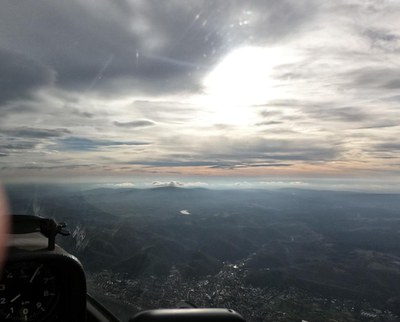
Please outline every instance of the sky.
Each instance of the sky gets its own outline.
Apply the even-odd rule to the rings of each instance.
[[[396,1],[298,1],[294,0],[224,1],[138,1],[117,0],[23,1],[5,0],[0,11],[0,179],[5,182],[43,181],[106,180],[130,184],[148,179],[156,185],[166,179],[168,184],[206,182],[208,178],[230,182],[300,182],[319,179],[368,180],[398,184],[400,179],[400,3]]]

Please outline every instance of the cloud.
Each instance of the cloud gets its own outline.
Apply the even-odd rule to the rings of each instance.
[[[34,114],[38,112],[37,108],[32,106],[23,105],[17,104],[19,105],[12,104],[8,104],[1,106],[1,101],[0,104],[0,116],[4,119],[8,116],[15,115],[30,114]]]
[[[283,124],[283,122],[281,121],[266,121],[264,122],[257,123],[254,125],[259,126],[265,126],[276,125]]]
[[[203,182],[189,182],[171,181],[155,181],[151,183],[152,186],[159,187],[175,187],[196,188],[206,188],[210,186],[209,183]]]
[[[0,130],[0,133],[3,134],[10,136],[18,137],[39,138],[48,138],[64,136],[68,134],[71,134],[71,131],[65,128],[47,129],[36,128],[24,127],[18,127],[20,128],[8,129],[4,129]]]
[[[321,104],[323,106],[312,106],[303,109],[303,113],[304,112],[311,116],[323,121],[327,121],[350,122],[361,122],[370,118],[368,114],[360,108],[354,107],[348,106],[350,107],[333,107],[325,106]]]
[[[400,35],[392,32],[391,30],[379,28],[368,28],[364,33],[369,40],[372,48],[377,48],[384,51],[389,52],[396,52],[400,50]]]
[[[126,164],[137,165],[141,165],[149,167],[198,167],[209,166],[213,166],[217,163],[210,161],[176,161],[160,160],[158,161],[134,161],[126,162]]]
[[[387,67],[362,67],[362,68],[348,73],[347,76],[348,79],[352,80],[349,85],[357,89],[382,89],[391,90],[400,88],[400,73],[398,70]]]
[[[130,182],[125,182],[121,183],[106,184],[102,184],[99,186],[113,188],[117,189],[122,188],[134,188],[137,186],[134,183]]]
[[[382,101],[393,102],[400,102],[400,95],[390,95],[390,96],[382,98],[381,99]]]
[[[384,128],[395,127],[399,126],[399,122],[398,121],[390,120],[386,120],[382,119],[384,120],[371,121],[369,122],[365,125],[359,128],[360,129],[380,129]]]
[[[52,69],[41,63],[19,53],[6,50],[0,46],[0,108],[5,103],[12,100],[27,98],[36,90],[44,86],[51,85],[55,80],[55,73]]]
[[[184,187],[185,185],[184,183],[177,181],[162,182],[158,181],[154,181],[153,183],[152,181],[152,185],[156,187]]]
[[[194,188],[206,188],[210,186],[210,184],[205,182],[201,182],[197,181],[198,182],[186,182],[184,183],[185,187]]]
[[[0,151],[3,150],[9,151],[12,152],[16,152],[24,150],[27,150],[35,148],[38,144],[38,142],[34,141],[16,141],[12,140],[11,143],[0,143]]]
[[[125,128],[139,128],[148,127],[156,125],[156,123],[150,120],[134,120],[136,121],[126,122],[117,122],[119,121],[114,122],[114,125]]]
[[[85,111],[82,111],[78,109],[72,109],[72,113],[80,117],[87,118],[92,118],[96,115],[93,113]]]
[[[241,189],[249,188],[254,189],[269,189],[274,188],[272,189],[281,188],[289,188],[296,187],[294,188],[303,187],[309,187],[310,184],[306,182],[298,181],[293,181],[287,180],[289,181],[245,181],[235,182],[234,181],[233,186]]]
[[[35,141],[31,141],[19,140],[12,138],[7,138],[7,139],[4,143],[4,140],[0,140],[0,153],[3,157],[10,156],[16,153],[21,157],[18,161],[22,161],[26,159],[25,158],[20,156],[22,156],[28,152],[35,150],[36,148],[39,144],[39,142]],[[14,166],[16,165],[16,161],[13,165]]]
[[[211,167],[211,168],[218,169],[231,169],[250,168],[255,168],[274,167],[289,167],[293,165],[294,164],[284,163],[239,163],[235,164],[233,163],[228,165],[226,164],[217,164]]]
[[[135,146],[146,145],[150,144],[149,142],[133,141],[120,141],[104,140],[90,139],[83,137],[67,137],[69,138],[59,139],[56,145],[56,148],[62,151],[91,151],[96,150],[103,147],[128,146]]]
[[[79,168],[88,168],[93,167],[93,165],[83,164],[75,164],[55,165],[41,165],[34,164],[30,165],[27,165],[15,167],[18,169],[23,170],[36,170],[40,171],[57,170],[63,170],[61,169],[69,170],[73,170]]]
[[[387,151],[396,152],[400,150],[400,143],[395,142],[393,143],[384,143],[378,144],[374,147],[378,150],[383,151]]]
[[[295,187],[302,186],[309,186],[310,184],[311,183],[300,181],[259,181],[261,182],[257,182],[257,184],[267,186],[283,186],[281,187],[290,186],[297,186]]]

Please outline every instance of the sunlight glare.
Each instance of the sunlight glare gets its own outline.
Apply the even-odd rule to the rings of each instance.
[[[207,75],[204,81],[205,94],[203,98],[209,108],[213,109],[214,117],[216,122],[224,121],[224,123],[239,124],[244,124],[250,122],[253,118],[251,110],[251,105],[263,104],[282,95],[282,90],[279,86],[279,81],[273,79],[273,75],[274,69],[280,65],[289,63],[293,57],[289,52],[276,48],[248,47],[242,47],[231,52]]]

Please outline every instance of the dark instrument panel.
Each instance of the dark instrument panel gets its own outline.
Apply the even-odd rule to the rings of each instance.
[[[41,232],[24,233],[22,234],[11,234],[9,240],[7,261],[1,275],[0,284],[0,321],[26,322],[43,322],[52,321],[56,322],[77,321],[86,321],[86,280],[84,271],[79,261],[74,257],[56,245],[50,245],[48,236],[44,236]]]
[[[1,320],[23,321],[42,320],[51,315],[57,306],[60,296],[59,278],[55,269],[40,262],[30,261],[11,264],[4,270],[0,286],[0,316]]]

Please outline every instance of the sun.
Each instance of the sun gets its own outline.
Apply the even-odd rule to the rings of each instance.
[[[280,65],[288,63],[289,53],[277,48],[251,47],[241,47],[229,53],[203,80],[204,92],[202,99],[211,111],[216,122],[221,122],[235,124],[242,124],[251,122],[254,116],[250,107],[259,104],[264,104],[270,100],[274,99],[282,94],[279,85],[279,81],[274,79],[274,69]]]

